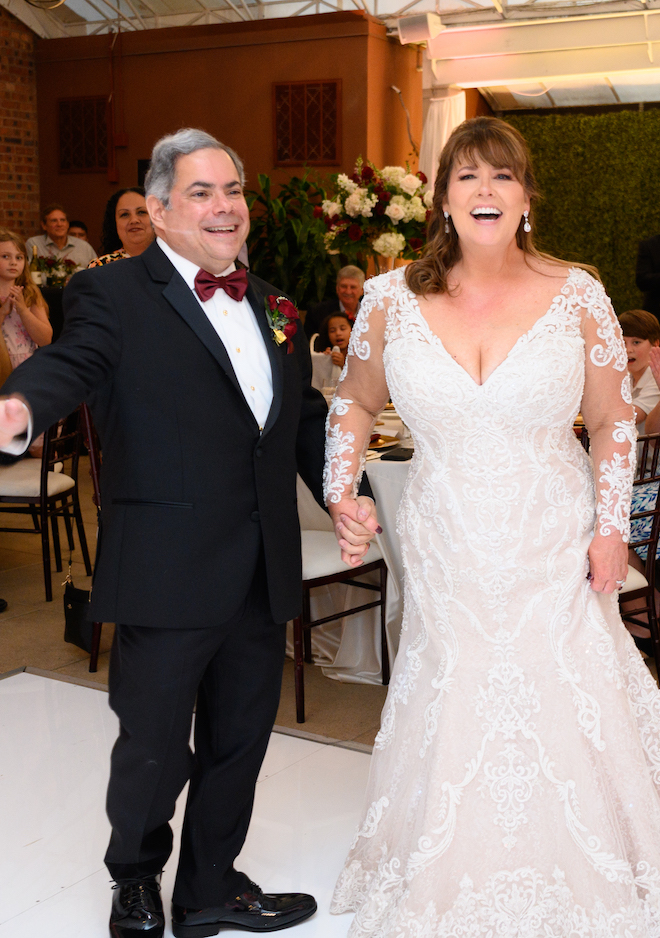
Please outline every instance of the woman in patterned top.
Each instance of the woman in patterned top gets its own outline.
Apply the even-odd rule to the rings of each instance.
[[[102,255],[91,262],[88,267],[101,266],[125,258],[141,254],[153,241],[154,235],[145,202],[144,191],[140,186],[120,190],[112,195],[106,206],[102,229]]]

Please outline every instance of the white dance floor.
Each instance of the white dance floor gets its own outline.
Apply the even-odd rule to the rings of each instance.
[[[103,806],[110,752],[118,727],[104,691],[22,672],[0,681],[0,938],[107,938],[111,890],[102,859],[110,832]],[[328,908],[333,886],[357,826],[370,758],[364,753],[274,732],[261,773],[249,837],[237,864],[267,891],[303,891],[315,894],[320,908],[314,918],[290,931],[295,938],[342,938],[347,932],[352,916],[329,916]],[[169,912],[177,854],[172,855],[163,878],[163,900]],[[176,842],[182,819],[183,795],[173,821]],[[240,934],[232,930],[220,935]]]

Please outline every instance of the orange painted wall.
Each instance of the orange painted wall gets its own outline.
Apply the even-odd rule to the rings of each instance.
[[[404,102],[410,113],[412,136],[418,148],[421,142],[423,113],[422,74],[416,70],[417,50],[385,37],[385,31],[374,28],[369,38],[367,74],[367,96],[368,106],[367,129],[367,156],[376,166],[410,164],[413,171],[418,169],[418,156],[414,153],[407,131],[406,115],[399,97],[392,89],[392,84],[400,89]]]
[[[109,183],[106,174],[59,174],[57,151],[57,99],[70,96],[110,93],[109,36],[38,41],[36,49],[42,201],[61,200],[71,216],[81,217],[88,222],[92,242],[98,246],[101,217],[107,199],[117,188],[137,184],[137,159],[148,159],[155,139],[182,126],[201,126],[237,150],[245,161],[249,185],[256,185],[258,173],[270,173],[278,182],[300,172],[301,168],[273,170],[272,82],[341,78],[342,82],[342,165],[318,168],[323,175],[338,171],[351,173],[358,154],[380,163],[404,162],[409,152],[403,112],[389,84],[399,85],[413,116],[414,136],[421,138],[422,75],[415,71],[415,57],[395,40],[387,39],[384,27],[359,11],[222,25],[185,27],[127,33],[121,36],[121,73],[124,125],[129,145],[116,150],[119,182]],[[118,113],[115,130],[123,130]],[[119,91],[117,69],[114,90]],[[120,59],[115,46],[115,65]]]
[[[485,98],[481,94],[478,89],[466,89],[466,119],[481,116],[493,116],[493,111]]]

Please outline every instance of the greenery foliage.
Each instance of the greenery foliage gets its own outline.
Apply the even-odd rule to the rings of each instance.
[[[248,191],[246,197],[252,216],[251,227],[248,242],[251,271],[274,285],[292,298],[299,309],[307,310],[308,305],[321,301],[334,284],[337,265],[326,253],[323,240],[326,230],[325,224],[314,210],[327,197],[324,189],[305,172],[302,178],[294,176],[281,187],[277,197],[273,195],[270,177],[264,174],[258,176],[260,192]]]
[[[660,109],[596,114],[507,115],[506,119],[521,132],[529,144],[542,197],[537,206],[535,218],[535,239],[539,247],[556,256],[596,266],[618,313],[641,306],[642,295],[635,286],[635,270],[638,242],[660,232]]]

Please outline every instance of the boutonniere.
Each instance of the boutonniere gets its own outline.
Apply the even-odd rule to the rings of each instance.
[[[296,334],[299,318],[299,312],[292,302],[283,296],[267,295],[265,299],[265,307],[269,323],[274,339],[278,345],[287,342],[287,354],[293,353],[293,346],[292,337]]]

